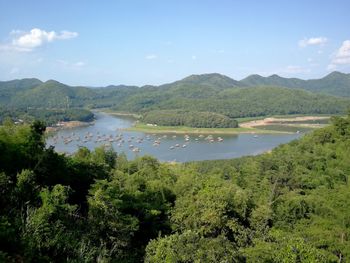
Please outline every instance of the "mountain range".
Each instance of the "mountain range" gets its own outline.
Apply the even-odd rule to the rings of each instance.
[[[217,73],[197,75],[191,75],[181,80],[158,86],[147,85],[142,87],[121,85],[94,88],[79,86],[69,86],[54,80],[43,82],[34,78],[0,82],[0,102],[2,107],[18,109],[33,108],[111,108],[116,110],[142,113],[152,110],[162,110],[177,109],[207,111],[223,114],[232,117],[241,117],[273,114],[312,113],[344,113],[350,106],[350,74],[338,72],[333,72],[320,79],[305,80],[294,78],[286,78],[275,75],[265,77],[258,75],[251,75],[239,81]]]
[[[296,78],[284,78],[277,75],[272,75],[268,77],[264,77],[257,75],[251,75],[244,79],[240,81],[241,86],[256,86],[265,85],[280,86],[290,88],[296,88],[303,89],[314,92],[318,92],[331,95],[345,97],[350,97],[350,74],[346,74],[339,72],[335,71],[320,79],[316,79],[304,80]]]

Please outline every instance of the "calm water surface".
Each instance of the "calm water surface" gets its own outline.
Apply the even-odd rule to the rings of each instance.
[[[121,130],[130,127],[133,123],[132,119],[118,117],[103,113],[96,113],[97,120],[94,125],[83,127],[79,127],[58,131],[54,136],[47,139],[47,146],[53,145],[58,152],[74,153],[78,148],[83,146],[92,149],[102,145],[111,146],[116,152],[125,152],[129,159],[144,155],[151,155],[162,161],[175,161],[182,162],[200,160],[225,159],[234,158],[249,155],[257,155],[273,148],[281,144],[286,143],[301,136],[301,134],[263,134],[256,136],[250,134],[228,135],[220,135],[223,141],[219,142],[218,139],[219,135],[214,135],[209,139],[207,134],[203,136],[195,135],[189,135],[186,140],[184,134],[150,134],[139,132],[132,132]]]

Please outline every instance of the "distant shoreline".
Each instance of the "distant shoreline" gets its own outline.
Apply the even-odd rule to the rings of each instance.
[[[59,130],[65,129],[69,129],[78,127],[82,127],[91,125],[95,122],[93,121],[89,122],[75,121],[67,121],[63,122],[59,122],[60,124],[60,126],[50,126],[46,127],[46,132],[55,132]]]
[[[192,134],[291,134],[296,133],[291,131],[276,130],[270,129],[262,129],[259,127],[276,126],[298,128],[314,129],[319,128],[326,126],[326,124],[317,124],[312,122],[326,120],[330,118],[330,116],[287,116],[273,117],[263,117],[260,119],[250,120],[244,121],[240,123],[240,127],[236,128],[196,128],[181,126],[153,126],[142,123],[137,123],[133,126],[125,130],[131,131],[135,131],[149,133],[155,133]],[[301,123],[299,122],[306,122],[306,123]],[[307,123],[308,121],[311,123]]]
[[[95,111],[100,113],[104,113],[115,116],[127,117],[131,117],[135,119],[139,119],[141,116],[137,114],[128,112],[117,112],[110,109],[94,109],[91,111]]]

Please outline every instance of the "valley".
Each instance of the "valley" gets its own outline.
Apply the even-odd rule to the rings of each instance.
[[[249,0],[245,1],[167,1],[161,0],[135,1],[43,1],[0,1],[1,18],[0,23],[0,263],[350,263],[350,0],[314,1]]]

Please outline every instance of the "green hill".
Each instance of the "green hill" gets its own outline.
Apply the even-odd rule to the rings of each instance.
[[[77,87],[66,85],[54,80],[49,80],[45,82],[35,79],[24,79],[18,80],[0,82],[0,100],[3,106],[14,108],[25,108],[29,107],[52,108],[81,107],[88,107],[92,108],[105,107],[109,107],[118,103],[123,99],[138,90],[138,87],[121,85],[117,86],[111,86],[100,88],[90,88],[78,86]]]
[[[294,78],[285,78],[275,75],[264,77],[257,75],[252,75],[240,81],[234,80],[218,73],[197,75],[192,75],[181,80],[158,86],[145,86],[141,87],[120,85],[95,88],[69,86],[53,80],[42,82],[36,79],[28,79],[0,82],[0,98],[1,106],[7,110],[13,110],[33,108],[48,109],[89,108],[111,108],[115,110],[139,113],[143,114],[149,111],[166,110],[182,110],[194,112],[209,112],[226,115],[231,118],[283,114],[341,114],[345,113],[350,104],[347,98],[350,94],[350,74],[334,72],[321,79],[305,80]],[[340,97],[329,96],[330,94],[340,96]]]
[[[219,90],[212,88],[205,89],[199,85],[187,92],[188,86],[185,85],[180,88],[178,85],[173,88],[169,88],[165,90],[160,89],[149,91],[145,89],[139,91],[138,93],[128,97],[114,108],[119,111],[126,111],[142,113],[153,110],[173,110],[206,111],[223,114],[231,118],[283,114],[326,114],[345,113],[350,104],[350,100],[330,96],[326,95],[316,94],[302,90],[296,90],[278,87],[264,87],[238,88]]]
[[[240,86],[241,84],[240,82],[232,79],[224,75],[216,73],[211,73],[209,74],[191,75],[181,80],[168,84],[163,85],[163,87],[166,86],[187,85],[196,85],[201,86],[214,87],[219,89],[223,89],[228,88]]]
[[[239,82],[241,86],[248,86],[250,87],[264,85],[274,86],[278,86],[290,88],[295,88],[304,89],[309,91],[322,93],[336,96],[345,97],[350,97],[350,74],[345,74],[337,71],[331,73],[323,78],[319,79],[304,80],[296,78],[284,78],[277,75],[273,75],[268,77],[264,77],[257,75],[251,75],[244,79]]]
[[[8,81],[0,81],[0,101],[1,105],[8,104],[12,97],[17,93],[21,91],[33,88],[43,83],[40,80],[33,78],[29,79],[14,80]]]
[[[85,101],[87,101],[96,96],[96,93],[91,89],[86,88],[82,87],[72,87],[53,80],[49,80],[33,88],[30,88],[19,92],[12,98],[10,103],[12,106],[29,107],[33,107],[64,108],[69,106],[76,107],[81,107],[85,105]]]
[[[305,85],[305,81],[300,79],[294,78],[284,78],[275,74],[268,77],[263,77],[259,75],[251,75],[244,79],[239,82],[241,86],[246,86],[250,87],[259,86],[276,86],[292,88],[300,88],[302,89]]]

